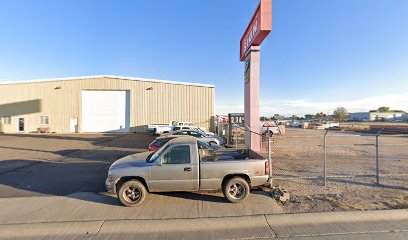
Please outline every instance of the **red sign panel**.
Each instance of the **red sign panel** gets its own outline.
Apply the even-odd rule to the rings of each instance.
[[[260,0],[260,2],[246,30],[240,42],[240,60],[243,61],[245,60],[245,54],[248,49],[252,46],[259,46],[269,33],[272,28],[272,0]]]

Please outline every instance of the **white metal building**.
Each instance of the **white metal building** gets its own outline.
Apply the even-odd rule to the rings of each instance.
[[[202,127],[210,128],[211,119],[214,115],[214,85],[137,78],[105,75],[100,76],[93,76],[53,79],[0,83],[0,132],[12,133],[21,132],[27,133],[45,129],[51,132],[63,133],[76,132],[124,132],[145,131],[147,124],[166,124],[173,120],[191,122]]]

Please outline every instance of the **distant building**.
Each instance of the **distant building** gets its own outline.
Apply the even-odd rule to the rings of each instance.
[[[350,113],[348,117],[349,120],[352,121],[369,121],[370,117],[370,113],[368,112],[357,112],[355,113]]]
[[[377,112],[364,112],[350,113],[349,116],[349,120],[352,121],[387,121],[404,120],[404,118],[408,115],[404,112],[397,112],[393,111],[385,112],[381,112],[375,111]]]

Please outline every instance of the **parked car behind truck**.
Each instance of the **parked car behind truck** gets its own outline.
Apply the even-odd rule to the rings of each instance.
[[[161,136],[157,137],[154,141],[149,144],[149,151],[155,151],[159,149],[169,141],[177,137],[183,137],[179,135],[174,135],[172,136]],[[199,141],[198,142],[199,146],[202,146],[202,148],[219,149],[225,149],[224,147],[216,144],[211,145],[205,142]]]
[[[209,135],[199,130],[180,130],[178,131],[171,132],[164,134],[164,135],[168,137],[173,136],[192,136],[204,142],[211,144],[223,145],[224,143],[223,137],[222,139],[221,137],[214,135]]]
[[[206,128],[195,126],[193,123],[189,122],[184,122],[172,121],[168,124],[149,124],[147,127],[147,131],[153,134],[159,135],[165,133],[171,132],[172,131],[176,131],[182,129],[194,129],[202,131],[209,134],[213,134],[214,133],[207,132]]]
[[[148,192],[196,191],[207,190],[222,190],[226,199],[231,202],[236,203],[240,202],[246,199],[250,192],[250,187],[260,186],[266,183],[268,179],[268,162],[259,155],[250,150],[245,150],[246,154],[246,159],[241,159],[242,155],[233,159],[214,159],[212,160],[207,157],[205,161],[202,161],[197,140],[195,137],[179,137],[171,140],[157,151],[134,154],[123,158],[113,163],[109,169],[106,184],[107,191],[116,193],[121,203],[126,206],[133,207],[142,204]]]

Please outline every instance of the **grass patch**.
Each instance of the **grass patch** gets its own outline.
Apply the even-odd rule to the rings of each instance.
[[[393,210],[394,209],[408,209],[408,203],[398,203],[394,205],[392,205]]]

